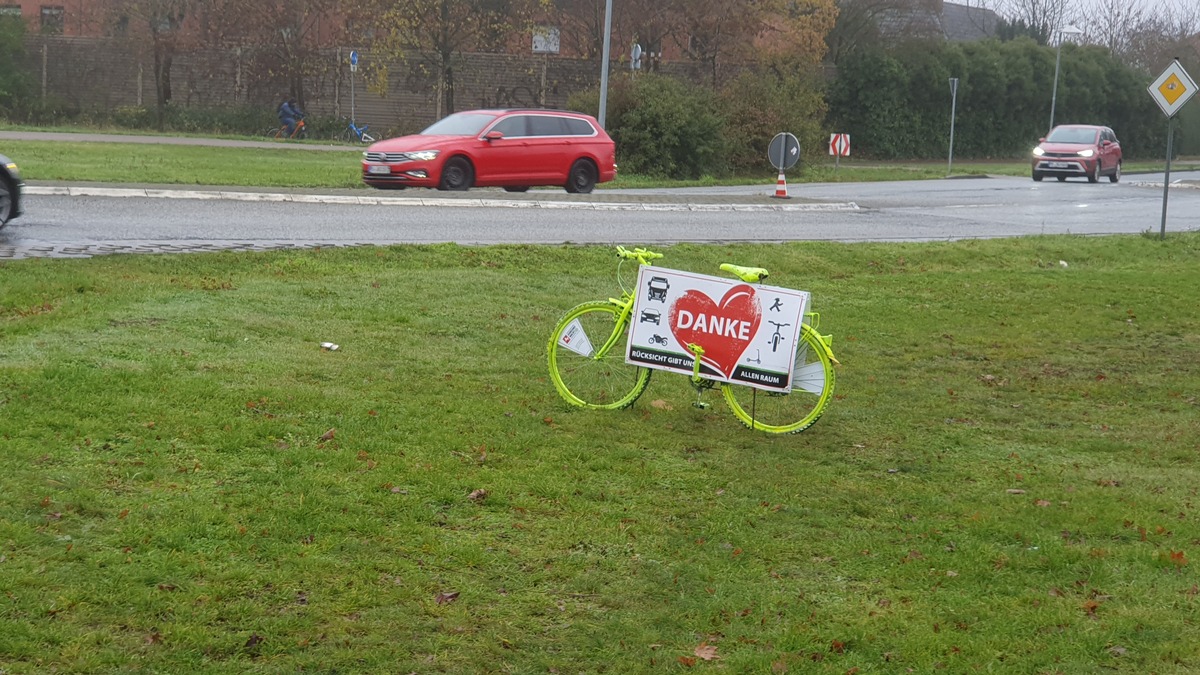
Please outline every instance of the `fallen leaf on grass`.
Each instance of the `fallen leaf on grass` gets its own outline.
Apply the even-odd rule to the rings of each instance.
[[[1006,490],[1006,493],[1011,494],[1017,495],[1021,494],[1025,494],[1026,490],[1020,489],[1011,488]]]
[[[703,660],[708,661],[719,659],[716,646],[715,646],[702,643],[696,647],[694,651],[695,656]]]
[[[692,667],[696,664],[696,659],[691,657],[681,656],[677,658],[678,662],[686,667]]]
[[[335,428],[331,428],[320,436],[318,440],[322,442],[330,441],[334,438],[335,434]]]
[[[450,591],[448,592],[440,592],[435,598],[435,600],[438,605],[447,604],[456,600],[459,596],[459,591]]]
[[[1047,507],[1051,505],[1051,501],[1040,499],[1035,501],[1035,505],[1039,507]]]
[[[1114,645],[1107,650],[1111,655],[1115,657],[1119,657],[1123,656],[1127,654],[1127,649],[1121,646]]]
[[[484,489],[477,489],[468,494],[468,499],[472,501],[480,502],[487,498],[489,493]]]
[[[252,633],[245,644],[245,649],[252,649],[266,640],[262,637],[255,633]]]

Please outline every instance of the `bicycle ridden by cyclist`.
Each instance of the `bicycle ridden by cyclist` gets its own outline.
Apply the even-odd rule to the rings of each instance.
[[[286,135],[290,138],[295,132],[298,120],[304,117],[304,114],[293,97],[285,100],[279,105],[277,110],[279,119],[282,126],[286,127]]]

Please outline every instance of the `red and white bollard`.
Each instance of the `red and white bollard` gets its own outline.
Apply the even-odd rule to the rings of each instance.
[[[787,187],[784,173],[781,171],[778,175],[776,190],[772,198],[790,199],[787,193]]]

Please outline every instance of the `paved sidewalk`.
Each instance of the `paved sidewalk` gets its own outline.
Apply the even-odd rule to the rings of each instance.
[[[150,144],[228,147],[267,148],[276,149],[282,148],[317,151],[347,151],[360,150],[365,146],[348,146],[336,144],[332,140],[325,144],[314,142],[273,141],[267,140],[260,141],[201,137],[182,137],[159,135],[134,135],[82,132],[0,131],[0,140],[84,142]]]

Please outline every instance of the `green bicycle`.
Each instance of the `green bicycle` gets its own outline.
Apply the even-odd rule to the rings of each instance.
[[[621,266],[628,261],[636,261],[639,266],[647,266],[664,255],[641,248],[630,250],[618,246],[619,261],[617,275],[623,297],[583,303],[567,311],[557,324],[547,345],[550,376],[558,393],[570,404],[581,408],[615,410],[631,406],[648,387],[653,369],[628,363],[624,351],[636,301],[636,290],[628,289],[621,277]],[[806,311],[796,344],[791,392],[776,392],[730,382],[718,382],[701,374],[701,359],[705,350],[698,344],[686,344],[694,359],[690,381],[697,394],[697,407],[708,407],[701,400],[704,391],[719,386],[730,409],[741,422],[751,429],[781,434],[802,432],[819,419],[831,399],[835,381],[833,365],[838,363],[831,350],[832,336],[818,334],[819,314]],[[766,269],[723,264],[719,267],[747,283],[760,283],[769,275]]]

